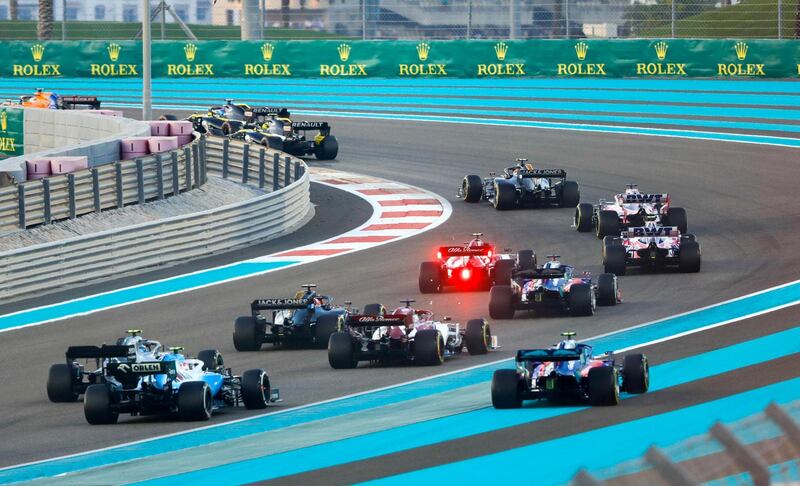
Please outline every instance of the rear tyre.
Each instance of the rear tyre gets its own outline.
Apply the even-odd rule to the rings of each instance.
[[[414,359],[417,364],[425,366],[433,366],[443,364],[444,360],[444,341],[441,333],[437,330],[432,329],[422,330],[417,332],[414,339]]]
[[[224,136],[227,136],[232,134],[236,131],[231,123],[227,122],[223,122],[220,128]]]
[[[646,357],[642,354],[631,354],[624,357],[622,372],[623,376],[623,384],[627,393],[636,394],[641,394],[647,392],[649,388],[649,365]]]
[[[518,251],[517,258],[517,269],[522,271],[529,270],[534,270],[536,266],[536,257],[534,251],[529,249],[527,250],[522,250]]]
[[[88,423],[94,425],[113,424],[117,422],[119,414],[113,408],[113,404],[110,391],[106,385],[98,384],[94,384],[87,387],[84,397],[84,411],[85,417]]]
[[[589,284],[575,284],[570,287],[568,301],[571,316],[589,316],[593,315],[595,304],[592,289]]]
[[[618,214],[614,211],[603,210],[599,212],[597,221],[596,232],[598,239],[601,239],[606,236],[619,236],[620,231]]]
[[[385,309],[381,304],[377,303],[372,303],[364,306],[362,313],[362,315],[373,316],[381,316],[386,313]]]
[[[203,362],[203,371],[220,372],[224,367],[224,361],[222,356],[217,349],[211,349],[209,350],[203,350],[198,353],[197,358]]]
[[[181,419],[185,421],[204,421],[210,419],[212,413],[213,399],[210,387],[205,381],[189,381],[182,383],[178,392],[178,413]]]
[[[515,370],[501,369],[494,372],[492,380],[491,389],[492,405],[497,409],[507,409],[520,408],[522,404],[522,400],[520,396],[520,380]]]
[[[438,293],[441,289],[440,263],[436,262],[423,262],[420,264],[419,279],[419,288],[421,293]]]
[[[513,319],[515,314],[514,303],[514,295],[512,287],[509,285],[496,285],[491,288],[490,293],[489,313],[491,318],[496,319]]]
[[[46,387],[48,397],[51,402],[74,402],[78,400],[79,395],[76,391],[75,382],[78,375],[78,371],[74,365],[63,363],[52,365],[49,370],[48,378]]]
[[[238,351],[255,351],[260,350],[262,345],[259,326],[252,316],[242,316],[236,318],[233,336],[234,347]]]
[[[465,202],[472,203],[478,202],[481,200],[483,193],[483,181],[478,175],[466,175],[462,182],[461,194]]]
[[[467,322],[465,334],[466,347],[470,355],[482,355],[488,353],[491,345],[491,332],[489,324],[483,319],[472,319]]]
[[[687,241],[681,244],[679,258],[679,271],[686,273],[694,273],[699,272],[701,265],[701,257],[700,244],[695,241]]]
[[[616,370],[610,366],[601,366],[590,369],[588,376],[588,394],[591,405],[606,406],[611,406],[619,404],[619,389]]]
[[[493,270],[493,281],[494,285],[510,285],[513,275],[515,263],[514,261],[507,259],[496,261]]]
[[[314,326],[314,344],[317,349],[326,349],[331,335],[334,333],[339,331],[339,325],[340,319],[338,314],[324,314],[318,318]]]
[[[617,304],[618,286],[617,277],[612,273],[604,273],[599,275],[598,280],[598,289],[597,304],[603,306],[613,306]]]
[[[626,271],[626,251],[624,246],[620,245],[611,245],[605,248],[605,254],[603,259],[604,269],[605,273],[610,273],[619,276],[625,275]]]
[[[338,141],[335,136],[329,135],[324,138],[322,142],[314,148],[315,157],[319,160],[334,160],[338,154]]]
[[[580,195],[579,186],[577,182],[573,181],[565,181],[563,187],[561,195],[560,204],[561,207],[577,207],[580,201]]]
[[[495,183],[495,194],[494,207],[498,210],[508,210],[514,208],[516,205],[516,189],[511,183]]]
[[[604,236],[603,239],[602,255],[605,257],[607,247],[614,245],[621,245],[622,243],[621,238],[613,236]]]
[[[588,232],[592,230],[592,216],[594,209],[591,203],[579,203],[575,209],[574,224],[578,232]]]
[[[667,226],[676,226],[681,234],[686,234],[688,227],[688,221],[686,212],[684,208],[669,208],[667,212],[665,224]]]
[[[334,369],[349,369],[356,368],[358,362],[355,356],[355,349],[353,339],[348,332],[337,332],[331,335],[328,345],[328,358],[330,366]]]
[[[241,395],[243,403],[247,409],[265,409],[269,403],[271,395],[271,389],[269,379],[267,373],[262,369],[251,369],[244,372],[241,378]]]

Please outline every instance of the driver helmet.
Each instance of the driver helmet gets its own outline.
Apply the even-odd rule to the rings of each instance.
[[[577,344],[575,340],[573,339],[565,339],[560,342],[558,346],[558,349],[569,350],[574,350],[577,348]]]
[[[138,335],[133,336],[128,336],[123,339],[121,344],[124,346],[132,346],[136,349],[137,353],[147,353],[148,351],[143,338]]]
[[[628,184],[625,190],[625,194],[636,194],[640,193],[640,191],[637,184]]]
[[[479,238],[481,237],[475,237],[469,242],[468,246],[471,248],[481,248],[485,246],[486,245],[484,241]]]
[[[544,266],[545,269],[557,269],[561,268],[561,264],[558,260],[552,260],[545,263]]]

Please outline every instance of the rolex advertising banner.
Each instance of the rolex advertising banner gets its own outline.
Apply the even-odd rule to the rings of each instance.
[[[282,78],[391,78],[560,77],[773,78],[800,78],[800,42],[793,40],[749,40],[650,39],[646,40],[622,40],[392,41],[155,41],[152,48],[153,78]],[[90,77],[106,78],[139,77],[141,72],[141,43],[133,41],[0,42],[8,62],[0,64],[0,78]]]
[[[23,153],[24,143],[24,110],[15,108],[0,106],[0,159],[24,154]]]

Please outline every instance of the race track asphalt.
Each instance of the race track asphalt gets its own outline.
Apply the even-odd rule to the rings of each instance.
[[[433,191],[449,199],[454,213],[447,223],[415,238],[303,266],[49,324],[5,333],[0,337],[0,380],[7,392],[0,395],[1,426],[0,467],[161,435],[198,426],[154,418],[124,418],[114,427],[89,427],[84,420],[81,404],[53,404],[47,401],[45,387],[48,364],[61,361],[66,345],[111,342],[128,328],[136,327],[169,345],[183,345],[190,351],[216,347],[224,354],[226,364],[236,370],[265,367],[285,398],[276,410],[354,393],[511,356],[517,347],[549,345],[567,328],[587,337],[686,311],[796,279],[800,255],[800,207],[797,203],[796,181],[800,180],[800,165],[794,149],[758,145],[525,128],[347,119],[335,119],[332,124],[342,147],[337,161],[318,165],[397,180]],[[593,235],[576,233],[571,227],[571,209],[519,210],[499,213],[486,204],[467,205],[454,197],[462,176],[468,173],[483,175],[508,165],[521,155],[544,167],[560,167],[581,184],[582,201],[592,202],[620,191],[626,183],[635,182],[647,192],[670,192],[674,205],[687,208],[690,230],[703,245],[703,268],[699,274],[633,274],[619,279],[625,302],[617,307],[600,308],[594,317],[576,319],[561,317],[491,321],[503,349],[483,357],[462,356],[435,368],[360,368],[344,375],[330,370],[324,350],[267,350],[250,353],[236,353],[230,340],[235,316],[247,313],[252,298],[291,296],[300,283],[316,282],[322,292],[362,305],[376,301],[391,307],[407,296],[440,315],[451,315],[457,321],[487,315],[488,293],[456,293],[421,296],[417,288],[417,263],[432,257],[438,244],[466,241],[477,230],[499,247],[534,248],[541,257],[554,252],[579,269],[600,273],[600,243]],[[364,204],[351,197],[328,193],[326,213],[284,241],[264,244],[269,247],[319,240],[310,231],[330,232],[330,217],[349,228],[366,219]],[[728,330],[704,333],[690,343],[699,351],[715,348]],[[781,312],[780,322],[800,323],[800,311],[794,307]],[[214,416],[212,423],[243,417],[252,412],[237,410]],[[745,383],[757,382],[755,371],[744,369]],[[670,341],[661,352],[680,349],[681,341]],[[745,327],[751,334],[763,325],[754,321]],[[131,283],[125,281],[102,284],[104,289]],[[208,261],[212,265],[232,256],[222,255]],[[314,184],[312,191],[323,198],[320,186]],[[163,272],[169,275],[186,269],[178,267]]]

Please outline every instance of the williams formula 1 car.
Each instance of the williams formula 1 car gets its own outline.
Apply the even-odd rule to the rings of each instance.
[[[489,324],[483,319],[471,319],[464,329],[459,324],[450,322],[446,317],[441,321],[435,320],[432,311],[415,309],[410,306],[415,300],[404,300],[401,306],[388,315],[380,304],[371,304],[365,307],[363,314],[349,316],[342,331],[332,334],[328,346],[329,363],[333,369],[355,368],[361,360],[383,364],[394,363],[412,363],[420,365],[441,365],[446,358],[460,354],[465,347],[471,355],[486,354],[494,346]]]
[[[647,216],[644,226],[630,228],[618,237],[606,236],[603,240],[603,262],[605,271],[618,275],[624,275],[628,266],[648,267],[650,268],[677,267],[680,272],[692,273],[700,271],[701,263],[701,247],[693,234],[683,234],[677,226],[664,226],[658,222],[658,216]]]
[[[517,160],[517,165],[505,168],[502,176],[496,176],[495,172],[485,178],[475,175],[467,175],[463,180],[457,196],[465,201],[472,203],[484,200],[489,201],[497,210],[504,210],[524,206],[543,206],[576,207],[580,200],[580,194],[578,182],[566,180],[566,172],[562,169],[537,169],[524,158]]]
[[[57,109],[64,110],[87,109],[100,109],[101,103],[96,96],[67,96],[59,95],[54,92],[45,92],[41,88],[37,88],[36,93],[32,95],[25,95],[20,97],[18,101],[10,101],[2,104],[12,106],[19,106],[31,108]]]
[[[490,289],[489,316],[496,319],[512,319],[518,309],[536,312],[551,310],[567,312],[572,316],[588,316],[594,313],[596,305],[612,306],[617,304],[620,296],[615,275],[610,273],[601,274],[598,278],[597,284],[593,284],[590,273],[576,274],[573,266],[560,264],[559,255],[549,255],[550,260],[541,267],[515,271],[510,285],[496,285]]]
[[[323,348],[327,346],[330,335],[338,329],[349,313],[348,307],[333,306],[333,297],[317,294],[314,283],[300,286],[305,290],[299,290],[293,298],[275,298],[257,299],[251,303],[251,315],[239,317],[235,320],[233,339],[234,346],[239,351],[255,351],[261,349],[262,343],[270,343],[277,346],[284,344],[302,345]],[[344,303],[349,307],[349,302]]]
[[[473,239],[467,245],[443,246],[437,250],[436,261],[421,262],[418,282],[421,293],[438,293],[448,286],[454,286],[463,289],[488,289],[494,284],[500,284],[511,281],[511,273],[515,263],[511,256],[506,254],[498,254],[493,245],[481,240],[482,233],[473,233]],[[535,256],[531,250],[522,257],[535,262]]]
[[[243,405],[249,409],[263,409],[270,403],[280,400],[278,389],[272,389],[266,372],[261,369],[246,370],[242,376],[233,375],[231,370],[224,368],[222,356],[215,350],[204,351],[205,360],[189,358],[181,353],[182,347],[172,347],[169,353],[160,353],[146,360],[138,359],[123,361],[111,357],[103,362],[104,383],[89,385],[85,391],[84,412],[87,422],[91,424],[107,424],[116,423],[120,414],[129,414],[133,416],[166,413],[176,414],[181,420],[208,420],[214,411],[222,408]],[[129,350],[121,349],[118,358],[128,358]]]
[[[671,200],[669,194],[659,194],[641,193],[636,184],[628,184],[624,194],[617,194],[612,201],[600,200],[598,205],[582,203],[577,206],[574,219],[574,225],[578,232],[594,231],[598,238],[602,239],[606,236],[618,236],[621,230],[632,227],[643,226],[646,217],[651,216],[657,217],[659,222],[665,226],[676,226],[682,234],[687,232],[687,217],[686,212],[683,208],[671,207]]]
[[[642,394],[649,390],[649,367],[647,359],[643,354],[630,354],[625,356],[620,367],[612,354],[593,356],[592,346],[574,341],[575,332],[564,332],[565,339],[551,348],[519,350],[516,355],[516,370],[504,369],[495,371],[492,379],[491,392],[493,406],[499,409],[520,408],[524,400],[561,399],[588,401],[591,405],[618,405],[621,390],[631,394]]]

